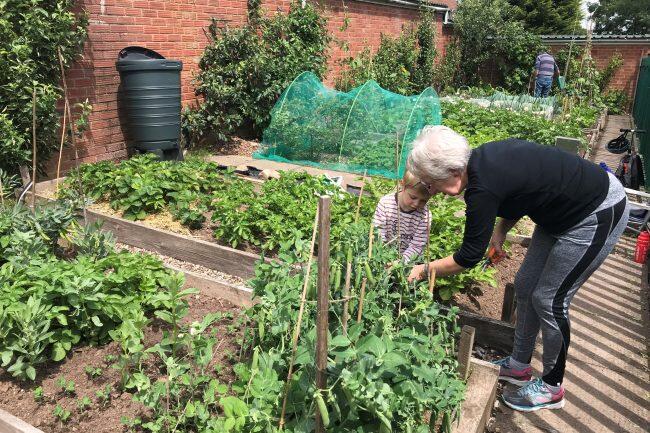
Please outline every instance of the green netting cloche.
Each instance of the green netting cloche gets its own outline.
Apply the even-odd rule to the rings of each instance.
[[[370,81],[348,92],[342,92],[326,87],[312,72],[302,72],[282,94],[271,112],[271,122],[264,132],[260,150],[252,156],[258,158],[304,165],[333,170],[382,176],[395,179],[403,176],[407,157],[414,139],[425,125],[439,125],[441,121],[441,110],[438,96],[432,88],[428,88],[418,95],[404,96],[383,89],[374,81]]]

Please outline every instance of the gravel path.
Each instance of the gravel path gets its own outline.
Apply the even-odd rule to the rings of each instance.
[[[221,272],[199,265],[186,262],[167,256],[162,255],[148,250],[120,243],[116,243],[116,248],[135,253],[145,253],[157,256],[161,259],[164,264],[186,271],[195,273],[228,283],[238,285],[244,285],[247,283],[244,279]]]

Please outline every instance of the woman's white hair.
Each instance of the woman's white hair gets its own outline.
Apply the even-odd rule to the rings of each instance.
[[[448,127],[439,125],[431,126],[424,127],[413,143],[413,148],[408,156],[407,169],[420,179],[437,181],[448,179],[454,171],[462,172],[466,169],[471,150],[465,138]]]

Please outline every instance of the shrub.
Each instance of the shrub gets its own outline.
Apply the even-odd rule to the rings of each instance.
[[[196,111],[186,111],[184,117],[185,132],[193,144],[211,132],[221,141],[226,141],[228,136],[244,129],[259,137],[270,120],[270,111],[282,91],[303,71],[311,71],[321,78],[325,71],[327,56],[326,51],[330,38],[327,33],[326,21],[313,4],[307,3],[303,9],[299,2],[293,2],[287,14],[279,13],[270,18],[264,17],[259,3],[250,1],[248,22],[242,28],[230,28],[215,18],[207,30],[210,41],[199,63],[200,72],[196,80],[196,94],[204,99]]]
[[[429,11],[423,8],[420,22],[416,29],[407,28],[397,37],[380,34],[380,44],[375,54],[371,54],[371,50],[367,47],[355,57],[351,56],[340,62],[343,68],[342,74],[337,78],[336,88],[344,91],[348,91],[355,87],[360,85],[369,80],[375,80],[382,88],[404,95],[419,93],[433,84],[434,70],[434,62],[436,54],[434,36],[435,32],[434,21],[434,15]]]
[[[17,173],[19,165],[29,164],[31,157],[32,133],[32,92],[36,87],[38,101],[36,106],[38,159],[44,162],[58,146],[59,114],[56,109],[56,104],[63,94],[59,85],[61,78],[58,53],[59,48],[65,64],[69,65],[80,52],[86,36],[87,18],[83,15],[76,16],[72,11],[75,2],[71,0],[48,1],[40,0],[22,1],[10,0],[0,2],[0,97],[3,107],[0,113],[0,168],[11,173]]]

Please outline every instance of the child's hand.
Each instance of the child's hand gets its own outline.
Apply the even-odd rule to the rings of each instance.
[[[388,262],[385,266],[388,271],[389,270],[393,268],[401,263],[399,260],[394,260],[396,261]]]

